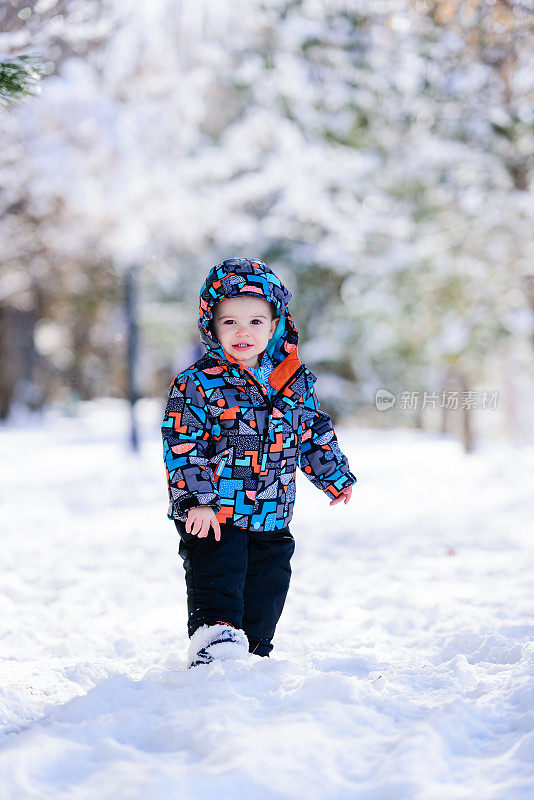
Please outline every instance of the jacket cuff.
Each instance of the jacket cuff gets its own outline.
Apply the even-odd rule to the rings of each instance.
[[[350,472],[343,474],[343,480],[340,479],[335,482],[325,486],[324,491],[332,500],[342,494],[343,490],[349,486],[354,485],[357,481],[356,477]]]
[[[186,522],[188,510],[193,507],[203,506],[208,506],[213,508],[214,513],[218,513],[221,508],[220,498],[216,493],[204,493],[202,494],[192,494],[181,497],[177,499],[169,510],[168,517]]]

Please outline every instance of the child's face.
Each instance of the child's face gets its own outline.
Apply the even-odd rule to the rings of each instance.
[[[268,301],[250,296],[243,296],[236,298],[230,298],[220,301],[214,309],[214,325],[217,338],[225,351],[230,354],[246,367],[258,367],[258,355],[264,351],[277,326],[279,318],[272,318],[271,307]]]

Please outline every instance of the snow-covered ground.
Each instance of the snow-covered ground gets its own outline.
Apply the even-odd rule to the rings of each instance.
[[[348,506],[334,506],[301,476],[292,531],[296,540],[292,583],[271,658],[219,663],[186,670],[185,591],[174,526],[165,517],[167,504],[158,428],[159,404],[143,405],[143,445],[140,457],[125,450],[127,417],[120,401],[88,404],[77,418],[48,417],[0,428],[1,505],[0,670],[0,799],[5,800],[188,800],[249,798],[253,800],[530,800],[534,795],[534,628],[531,548],[533,447],[489,443],[467,458],[456,441],[419,431],[337,430],[359,483]]]

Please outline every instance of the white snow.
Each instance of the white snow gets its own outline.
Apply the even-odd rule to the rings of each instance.
[[[0,714],[3,734],[0,749],[0,797],[4,800],[204,800],[266,799],[353,800],[526,800],[534,795],[534,713],[531,519],[534,447],[492,442],[465,457],[458,442],[432,434],[402,430],[338,429],[339,439],[360,481],[348,506],[332,506],[302,475],[291,529],[296,539],[292,584],[270,660],[257,657],[184,669],[187,648],[185,590],[174,525],[165,518],[167,504],[158,427],[161,404],[141,403],[143,445],[140,457],[125,450],[128,415],[121,401],[100,401],[84,405],[79,416],[20,419],[0,428],[2,571],[0,591]]]

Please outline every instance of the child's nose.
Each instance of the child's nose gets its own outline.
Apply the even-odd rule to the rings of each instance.
[[[242,335],[248,335],[248,328],[244,325],[240,325],[242,326],[238,326],[238,328],[237,335],[241,336]]]

